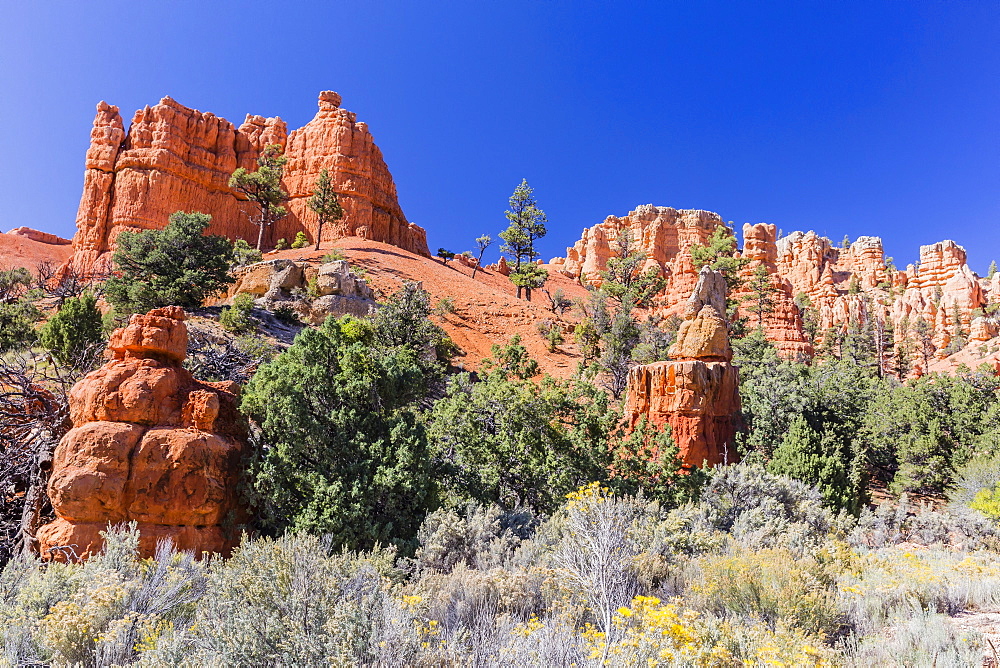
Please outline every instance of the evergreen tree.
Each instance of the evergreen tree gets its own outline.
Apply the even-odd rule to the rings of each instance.
[[[116,275],[105,283],[105,296],[118,310],[124,312],[143,312],[153,308],[170,305],[189,307],[199,307],[206,297],[221,291],[234,280],[229,273],[233,258],[233,245],[224,237],[216,235],[202,235],[212,217],[202,213],[175,212],[164,229],[138,232],[122,232],[116,239],[117,249],[113,256]]]
[[[864,497],[864,491],[861,487],[860,460],[848,446],[845,451],[844,445],[834,432],[813,430],[803,416],[799,415],[793,418],[786,433],[767,466],[768,472],[796,479],[818,488],[823,496],[824,502],[833,509],[844,509],[855,514],[859,513]],[[852,466],[859,470],[852,475]]]
[[[643,271],[646,260],[646,253],[634,243],[630,229],[626,228],[619,232],[613,246],[614,256],[608,259],[605,270],[599,272],[602,282],[601,289],[620,305],[627,302],[634,308],[647,308],[654,296],[663,290],[667,282],[656,267]]]
[[[313,193],[308,202],[308,206],[317,216],[318,226],[314,250],[319,250],[324,225],[329,222],[335,222],[341,220],[344,214],[343,208],[339,201],[338,195],[333,187],[332,180],[327,169],[323,167],[315,185]]]
[[[92,293],[87,292],[77,298],[70,298],[65,301],[61,309],[43,325],[39,332],[40,343],[51,352],[56,359],[64,365],[86,368],[103,353],[104,329],[102,316],[96,305],[96,299]]]
[[[936,347],[933,342],[933,330],[929,323],[921,316],[918,316],[914,326],[914,330],[917,342],[917,350],[924,362],[924,371],[926,372],[928,368],[930,360],[936,351]]]
[[[771,282],[767,269],[762,263],[754,271],[753,276],[748,285],[750,292],[745,301],[747,311],[757,316],[757,329],[764,329],[764,319],[774,311],[775,303],[773,295],[778,290]]]
[[[912,369],[912,359],[915,352],[915,347],[911,337],[909,316],[904,316],[900,322],[899,327],[893,363],[893,370],[896,376],[901,380],[905,379]]]
[[[262,248],[265,229],[288,213],[282,204],[289,196],[280,186],[287,159],[280,144],[272,144],[265,147],[257,161],[258,169],[251,173],[242,167],[237,168],[230,177],[229,187],[246,198],[258,208],[257,223],[259,230],[256,248],[259,252]]]
[[[481,267],[483,258],[486,251],[494,242],[491,236],[487,234],[485,234],[475,239],[478,251],[477,262],[473,269],[472,276],[473,280],[479,268]]]
[[[997,272],[997,264],[995,260],[992,260],[989,266],[987,274],[987,279],[992,279]]]
[[[377,544],[393,544],[409,551],[423,516],[437,504],[431,474],[432,458],[419,409],[445,368],[434,349],[444,336],[428,319],[429,299],[414,287],[398,295],[369,322],[347,316],[327,319],[318,329],[304,328],[291,347],[272,362],[262,365],[246,387],[241,409],[257,425],[264,447],[252,469],[254,489],[261,499],[265,521],[274,529],[291,529],[331,535],[335,549],[369,549]]]
[[[522,290],[526,290],[526,297],[530,302],[531,288],[540,287],[539,278],[544,284],[544,278],[538,270],[545,271],[535,265],[533,269],[521,269],[526,266],[531,266],[539,255],[535,248],[535,242],[546,235],[546,215],[538,206],[532,190],[526,180],[522,180],[509,199],[510,209],[504,213],[510,225],[499,236],[504,241],[499,249],[513,260],[514,268],[509,277],[517,287],[517,297],[521,298]]]
[[[794,299],[794,303],[799,310],[803,321],[803,329],[808,338],[809,342],[814,345],[816,344],[817,335],[819,327],[819,314],[817,310],[813,305],[808,295],[804,292],[798,292]]]
[[[43,316],[35,306],[34,301],[42,295],[31,288],[33,277],[25,267],[6,270],[0,270],[0,354],[13,350],[29,346],[37,338],[33,325]]]

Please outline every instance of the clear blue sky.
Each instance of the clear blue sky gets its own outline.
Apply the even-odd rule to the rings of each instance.
[[[27,225],[67,235],[72,234],[94,106],[101,98],[120,106],[125,117],[165,95],[240,123],[246,113],[282,116],[293,129],[312,119],[317,91],[331,88],[369,125],[393,173],[405,214],[428,230],[429,244],[464,251],[480,233],[503,230],[506,199],[523,176],[529,180],[551,224],[541,249],[547,260],[578,238],[581,229],[645,203],[712,210],[737,223],[771,221],[785,231],[814,229],[833,238],[880,235],[899,265],[915,260],[918,246],[951,237],[969,249],[971,266],[982,274],[991,258],[1000,259],[1000,2],[859,2],[397,2],[87,2],[0,0],[0,168],[1,228]]]

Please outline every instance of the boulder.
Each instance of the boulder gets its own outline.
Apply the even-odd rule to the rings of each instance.
[[[183,366],[187,341],[183,309],[168,307],[133,316],[127,326],[114,331],[108,344],[112,359],[75,385],[68,396],[73,427],[57,445],[48,491],[57,519],[37,532],[43,558],[86,558],[104,545],[99,533],[112,523],[136,521],[141,534],[140,553],[151,557],[159,540],[170,538],[180,549],[226,553],[237,543],[245,516],[237,494],[246,442],[245,424],[238,412],[236,389],[231,383],[207,383],[195,380]]]

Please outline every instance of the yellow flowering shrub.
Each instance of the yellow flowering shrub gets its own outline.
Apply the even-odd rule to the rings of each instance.
[[[711,555],[695,560],[701,572],[688,589],[689,598],[695,605],[722,617],[734,614],[757,617],[773,629],[780,623],[799,628],[808,634],[826,635],[835,632],[839,625],[840,614],[837,606],[836,577],[840,564],[835,560],[820,560],[813,556],[797,558],[788,550],[771,548],[757,551],[741,550],[729,555]]]

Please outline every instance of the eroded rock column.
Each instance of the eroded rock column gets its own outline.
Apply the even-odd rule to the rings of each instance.
[[[231,383],[207,383],[195,380],[181,365],[186,355],[187,335],[182,308],[168,307],[133,316],[127,326],[113,332],[108,346],[113,356],[106,364],[84,377],[69,393],[72,428],[62,439],[56,450],[48,492],[58,519],[40,529],[37,535],[43,557],[84,559],[104,546],[100,534],[108,525],[136,520],[141,535],[140,550],[145,557],[154,554],[158,541],[170,538],[179,549],[226,553],[238,542],[245,516],[236,495],[247,434],[237,408],[237,387]],[[72,551],[51,549],[71,545]]]
[[[669,423],[684,466],[711,466],[738,461],[733,439],[740,422],[740,403],[737,367],[731,364],[732,354],[725,319],[725,283],[722,273],[706,268],[702,269],[694,292],[686,305],[685,319],[679,330],[677,340],[669,353],[674,360],[644,365],[631,370],[628,383],[628,395],[625,413],[630,426],[635,427],[643,417],[659,428]]]

